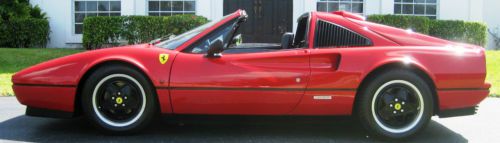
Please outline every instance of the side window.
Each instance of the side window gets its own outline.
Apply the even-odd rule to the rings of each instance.
[[[319,20],[317,24],[315,36],[315,47],[318,48],[327,48],[346,47],[367,46],[371,46],[372,44],[371,40],[357,33],[339,25]]]
[[[211,44],[212,43],[217,40],[219,40],[223,41],[224,45],[225,45],[229,42],[231,34],[233,30],[234,24],[236,22],[232,21],[234,22],[230,22],[220,27],[214,31],[205,36],[193,44],[188,48],[185,50],[183,51],[189,53],[202,54],[207,52]]]

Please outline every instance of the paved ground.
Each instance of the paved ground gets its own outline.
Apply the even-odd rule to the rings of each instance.
[[[131,136],[112,136],[103,134],[94,128],[84,119],[52,119],[23,116],[25,107],[20,105],[14,97],[0,97],[0,142],[97,142],[141,142],[145,141],[152,142],[268,142],[371,142],[375,141],[366,135],[366,133],[347,117],[319,118],[262,117],[258,118],[240,117],[182,117],[174,119],[170,118],[162,118],[156,121],[144,132]],[[486,100],[481,104],[478,114],[473,116],[440,119],[436,117],[422,133],[408,141],[411,142],[500,142],[500,99],[491,98]]]

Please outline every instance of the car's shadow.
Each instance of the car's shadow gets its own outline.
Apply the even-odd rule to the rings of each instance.
[[[201,116],[164,117],[155,121],[142,132],[133,135],[123,136],[115,136],[105,134],[95,128],[83,118],[71,119],[51,119],[22,116],[18,116],[0,123],[0,140],[31,142],[72,142],[76,141],[81,142],[153,142],[215,142],[374,142],[376,140],[369,137],[364,130],[359,127],[351,118],[345,117],[241,117]],[[408,140],[410,142],[469,142],[464,137],[436,122],[431,121],[428,127],[420,134]]]

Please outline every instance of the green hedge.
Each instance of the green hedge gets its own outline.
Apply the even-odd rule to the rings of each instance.
[[[145,43],[160,37],[172,34],[176,35],[187,31],[193,28],[208,22],[206,18],[200,16],[188,15],[177,15],[166,17],[148,16],[129,16],[107,17],[93,17],[85,18],[83,29],[83,44],[86,49],[94,49],[109,45],[117,45],[120,39],[125,40],[130,44]]]
[[[435,20],[431,26],[430,35],[454,41],[464,42],[472,44],[484,46],[487,41],[487,27],[485,24],[476,22],[468,22],[453,20]]]
[[[487,41],[487,27],[485,24],[477,22],[469,22],[457,20],[431,20],[426,17],[412,16],[388,15],[371,15],[366,18],[370,21],[387,25],[405,29],[409,28],[417,32],[453,41],[468,43],[483,46],[485,46]]]
[[[124,21],[124,17],[92,17],[90,18],[85,18],[84,20],[83,31],[84,32],[83,37],[83,43],[84,47],[88,48],[93,47],[99,47],[106,43],[109,44],[115,45],[117,44],[117,40],[120,38]]]
[[[431,26],[431,21],[430,19],[426,17],[412,16],[408,16],[388,15],[371,15],[367,17],[368,22],[369,21],[376,22],[376,23],[380,23],[391,26],[406,29],[411,29],[417,32],[425,34],[429,34],[430,24]]]
[[[17,19],[15,18],[8,21],[0,21],[0,47],[13,47],[17,48],[38,47],[45,47],[49,40],[50,29],[48,20],[43,19],[31,18],[27,18]]]

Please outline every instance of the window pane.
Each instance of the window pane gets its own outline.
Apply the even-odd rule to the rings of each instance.
[[[339,8],[339,10],[347,11],[351,11],[351,4],[347,3],[340,3]]]
[[[107,13],[98,13],[98,16],[109,16],[109,13],[105,12]]]
[[[149,12],[149,14],[147,15],[152,16],[159,16],[159,13],[155,12]]]
[[[338,11],[339,9],[339,4],[337,3],[329,3],[328,6],[328,12],[334,11]]]
[[[413,5],[411,4],[404,4],[403,7],[402,11],[404,15],[405,14],[413,14]]]
[[[86,11],[97,11],[97,2],[95,1],[87,1],[86,4]]]
[[[173,14],[170,12],[164,12],[160,13],[160,16],[171,16]]]
[[[196,12],[196,1],[194,0],[160,0],[162,1],[154,0],[150,0],[148,4],[149,4],[149,15],[154,16],[170,16],[174,14],[174,13],[177,14],[194,13],[195,10]]]
[[[408,3],[413,3],[415,1],[411,0],[403,0],[403,2]]]
[[[149,6],[149,11],[159,11],[160,8],[159,7],[160,3],[159,5],[159,1],[149,1],[149,5],[148,8]]]
[[[395,14],[402,14],[401,9],[402,9],[401,6],[403,5],[399,4],[395,4],[394,11]]]
[[[436,15],[436,6],[434,5],[427,5],[426,10],[426,14],[432,15]]]
[[[363,5],[364,0],[320,0],[320,2],[317,2],[317,10],[320,11],[328,12],[337,11],[347,11],[357,13],[363,13]],[[326,2],[321,2],[324,1]]]
[[[352,4],[352,12],[357,13],[363,13],[363,4]]]
[[[88,17],[101,16],[120,16],[121,14],[121,1],[109,1],[103,0],[85,1],[75,0],[74,17],[73,24],[74,22],[74,30],[75,34],[82,34],[83,27],[83,23],[84,19]],[[112,11],[114,12],[109,12]]]
[[[83,13],[75,13],[75,23],[83,23],[84,17],[85,19],[85,14]]]
[[[92,17],[97,16],[97,13],[88,13],[87,12],[86,17]]]
[[[110,4],[111,11],[121,11],[121,6],[120,1],[111,1]]]
[[[436,3],[436,0],[427,0],[427,3]]]
[[[195,1],[185,1],[184,4],[184,11],[195,11]]]
[[[327,3],[323,3],[321,2],[322,3],[317,3],[317,11],[320,11],[327,12]]]
[[[425,0],[415,0],[415,3],[425,3]]]
[[[85,9],[85,1],[75,1],[75,11],[84,11]]]
[[[173,9],[171,10],[176,11],[183,11],[183,1],[173,1],[172,4],[173,2],[172,6],[173,4]]]
[[[160,10],[163,11],[171,11],[171,2],[169,1],[161,1],[160,4]]]
[[[121,16],[121,14],[119,13],[114,12],[116,13],[110,13],[110,16]]]
[[[425,14],[425,5],[420,4],[416,4],[418,5],[415,5],[415,14]]]
[[[81,24],[75,24],[75,34],[82,34],[83,29],[83,25]]]
[[[99,1],[98,4],[98,11],[109,11],[109,1]]]
[[[395,2],[401,2],[401,0],[395,0]]]

